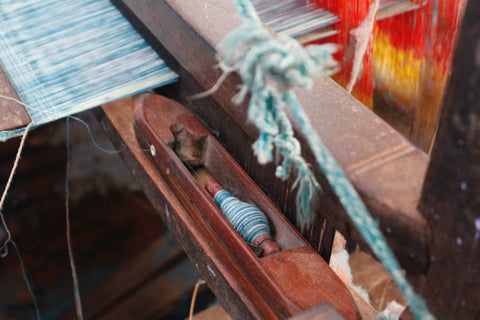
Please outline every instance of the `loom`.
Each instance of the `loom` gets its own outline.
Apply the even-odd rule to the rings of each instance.
[[[108,0],[98,1],[21,1],[0,1],[0,26],[2,31],[0,35],[1,66],[10,80],[14,89],[25,105],[28,115],[17,105],[14,112],[3,118],[4,123],[1,129],[0,140],[4,140],[22,133],[23,129],[13,130],[31,121],[37,126],[104,103],[175,81],[176,75],[165,65],[161,59],[136,32]]]
[[[202,206],[211,206],[211,200],[193,201],[204,196],[194,179],[165,141],[156,137],[157,132],[169,127],[174,123],[160,124],[162,116],[152,115],[171,103],[156,96],[140,96],[134,104],[137,112],[135,121],[139,143],[147,135],[147,146],[155,144],[155,150],[163,148],[167,156],[161,161],[154,157],[157,169],[162,170],[162,178],[149,176],[145,179],[169,192],[160,195],[155,191],[147,191],[185,249],[198,263],[198,268],[233,318],[287,318],[314,308],[318,313],[341,319],[359,316],[341,284],[334,290],[341,300],[341,307],[328,295],[317,300],[307,299],[302,289],[302,278],[294,272],[288,273],[291,281],[289,289],[274,271],[285,260],[290,267],[298,262],[294,256],[302,250],[308,251],[308,262],[323,269],[319,256],[328,261],[334,230],[338,230],[364,247],[364,243],[352,226],[319,170],[314,171],[324,190],[316,221],[300,236],[291,225],[296,215],[290,182],[280,182],[274,178],[274,166],[260,167],[248,149],[256,135],[255,129],[245,124],[246,106],[235,106],[230,100],[237,93],[238,77],[231,75],[217,91],[207,98],[192,101],[191,96],[211,88],[222,74],[211,67],[215,65],[215,46],[239,21],[228,1],[179,1],[115,0],[115,4],[178,75],[178,82],[161,93],[179,101],[209,127],[200,134],[215,142],[212,131],[228,152],[206,150],[201,167],[207,164],[218,180],[243,197],[254,197],[241,179],[240,187],[232,182],[231,173],[244,177],[243,168],[254,181],[252,188],[262,188],[270,197],[260,192],[259,206],[271,207],[276,232],[274,237],[285,236],[285,240],[278,240],[282,248],[281,259],[272,257],[271,264],[257,260],[250,248],[220,219],[208,219],[204,222],[198,217],[218,212],[215,208],[203,211]],[[436,227],[430,224],[430,206],[425,202],[417,209],[427,168],[427,155],[372,113],[337,85],[344,85],[349,74],[350,31],[358,25],[368,10],[368,3],[336,1],[285,1],[281,7],[275,1],[253,1],[266,25],[278,32],[295,35],[302,43],[334,41],[342,46],[338,59],[342,62],[342,72],[334,77],[336,82],[326,78],[317,79],[311,92],[300,91],[298,95],[314,125],[359,192],[384,231],[401,264],[413,279],[422,279],[433,263],[436,277],[441,273],[432,261],[431,251],[445,263],[446,258],[437,250],[442,238],[431,239]],[[398,52],[412,58],[408,67],[418,71],[416,55],[419,51],[406,41],[402,46],[392,40],[401,20],[425,12],[432,2],[396,1],[382,1],[377,17],[376,39],[369,54],[365,57],[363,74],[353,93],[361,101],[371,108],[373,99],[373,78],[378,84],[385,80],[373,68],[372,53],[378,52],[384,65]],[[411,75],[408,71],[399,71],[400,77],[376,88],[378,95],[392,99],[402,111],[412,98],[395,96],[392,81],[402,81],[402,74]],[[128,140],[132,133],[124,130],[114,119],[123,113],[112,103],[104,108],[106,125],[123,139]],[[444,292],[442,298],[430,297],[429,303],[440,318],[453,315],[442,308],[440,301],[452,295]],[[442,71],[433,75],[445,83],[451,54],[447,57],[436,52],[443,64]],[[152,163],[131,149],[135,159],[131,161],[132,169],[137,170]],[[305,139],[301,138],[304,156],[313,163],[311,151],[306,146]],[[417,25],[431,41],[438,35],[427,32],[425,23]],[[432,188],[436,175],[429,170],[430,177],[423,192]],[[461,302],[455,300],[455,312],[459,312]],[[452,15],[460,16],[461,4]],[[208,147],[222,149],[212,141]],[[450,8],[445,0],[442,13]],[[435,288],[434,280],[429,279],[430,288]],[[389,26],[390,30],[381,29],[382,24]],[[338,283],[332,274],[330,283]],[[386,117],[396,112],[386,110]],[[297,14],[302,18],[286,19]],[[458,25],[461,19],[454,19],[453,24]],[[225,229],[226,233],[210,234]],[[430,197],[426,192],[421,201]],[[320,278],[314,277],[321,288]],[[247,261],[255,261],[250,268]],[[205,254],[198,259],[198,252]],[[386,68],[380,64],[380,72]],[[236,167],[236,161],[244,168]],[[153,114],[146,117],[142,112]]]

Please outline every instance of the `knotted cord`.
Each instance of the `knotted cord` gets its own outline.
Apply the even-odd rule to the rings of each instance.
[[[314,216],[312,202],[320,188],[311,170],[300,154],[300,144],[293,136],[292,126],[284,110],[285,105],[289,107],[292,114],[302,130],[319,166],[322,170],[355,226],[393,278],[405,297],[416,319],[435,319],[421,299],[409,284],[378,226],[378,222],[373,219],[356,191],[341,168],[312,127],[308,118],[293,92],[294,87],[309,87],[312,83],[311,77],[334,73],[338,68],[332,56],[337,47],[331,44],[308,46],[304,49],[292,39],[283,36],[275,38],[263,26],[249,0],[232,0],[244,23],[225,37],[219,46],[218,57],[222,68],[227,71],[235,70],[243,80],[243,85],[239,93],[235,98],[236,103],[242,101],[248,92],[251,96],[248,113],[248,120],[255,123],[261,134],[252,147],[260,163],[266,163],[273,160],[273,148],[283,157],[283,163],[277,169],[276,173],[278,177],[286,179],[294,167],[297,172],[297,180],[295,184],[299,186],[297,197],[299,227],[304,227],[313,221]]]

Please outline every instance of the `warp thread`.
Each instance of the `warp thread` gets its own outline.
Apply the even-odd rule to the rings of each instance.
[[[1,64],[13,87],[23,101],[31,107],[26,110],[38,126],[120,98],[129,96],[173,82],[178,78],[112,3],[108,0],[50,0],[46,1],[30,0],[1,0],[0,5],[0,46]],[[0,140],[5,140],[16,135],[21,135],[22,129],[11,131],[0,131]]]
[[[231,33],[219,44],[218,53],[219,66],[225,72],[220,79],[224,79],[226,74],[236,71],[242,79],[243,84],[239,93],[234,98],[234,102],[240,104],[249,92],[251,97],[248,109],[248,121],[254,123],[259,131],[259,137],[252,146],[254,152],[260,164],[265,164],[274,160],[278,163],[283,158],[282,163],[276,168],[276,176],[286,181],[295,169],[297,176],[293,188],[297,188],[297,223],[302,230],[311,225],[315,217],[315,195],[320,191],[320,186],[315,179],[312,170],[301,155],[301,149],[299,141],[294,137],[292,126],[285,112],[287,94],[295,87],[302,87],[307,88],[312,86],[312,77],[317,77],[324,74],[329,75],[338,71],[337,63],[331,55],[338,49],[335,44],[311,45],[305,49],[295,40],[287,36],[272,37],[271,33],[263,27],[250,2],[246,1],[233,1],[242,18],[243,24]],[[218,87],[219,81],[216,86],[206,93]]]
[[[252,96],[249,107],[257,110],[256,102],[272,111],[268,113],[262,112],[266,119],[259,123],[267,128],[259,128],[260,132],[271,131],[261,137],[262,148],[267,154],[271,145],[268,134],[275,136],[278,131],[278,127],[270,126],[278,109],[273,109],[278,105],[272,105],[271,101],[275,98],[281,97],[282,105],[287,104],[303,132],[319,166],[322,170],[346,211],[360,233],[369,245],[374,253],[392,276],[404,296],[417,319],[435,319],[428,309],[423,301],[415,292],[404,276],[401,269],[378,226],[378,222],[372,218],[361,199],[341,168],[325,146],[311,125],[309,120],[297,99],[292,89],[297,80],[301,86],[308,82],[308,71],[304,70],[307,64],[298,63],[297,58],[293,55],[298,55],[301,59],[308,55],[309,49],[301,50],[290,41],[287,47],[281,45],[282,39],[272,40],[267,31],[261,32],[257,29],[264,29],[250,1],[246,0],[232,0],[243,21],[242,25],[227,36],[221,45],[219,56],[225,65],[236,70],[245,83],[240,93],[241,100],[249,90]],[[327,71],[335,68],[331,62],[332,49],[316,48],[324,54],[317,60],[325,65]],[[305,192],[299,195],[308,201],[312,196]],[[322,65],[313,65],[317,71]],[[271,81],[276,81],[277,85],[271,85]],[[294,54],[287,51],[291,49],[295,50]],[[291,145],[289,150],[297,151]],[[294,158],[300,158],[300,154],[296,154]],[[295,160],[295,164],[304,162]],[[286,117],[281,119],[289,121]],[[256,110],[253,114],[258,115]],[[287,66],[295,69],[288,69]]]

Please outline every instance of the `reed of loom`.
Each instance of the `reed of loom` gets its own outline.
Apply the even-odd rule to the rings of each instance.
[[[438,1],[416,1],[421,8],[378,21],[375,31],[373,70],[375,82],[375,111],[383,117],[421,148],[427,151],[434,136],[440,106],[444,89],[448,79],[461,14],[466,1],[450,0]]]
[[[448,76],[459,20],[465,1],[445,0],[434,1],[424,0],[380,0],[378,10],[375,17],[375,28],[371,34],[361,66],[361,70],[351,93],[365,105],[374,111],[424,150],[427,150],[435,130],[437,115],[443,92]],[[288,34],[304,45],[334,42],[340,46],[335,56],[340,64],[340,71],[332,77],[341,85],[347,88],[352,76],[353,63],[359,39],[355,32],[366,20],[374,1],[318,0],[311,2],[304,0],[284,0],[280,2],[269,0],[255,0],[253,2],[263,22],[279,35]],[[308,31],[315,19],[318,24],[316,29]]]

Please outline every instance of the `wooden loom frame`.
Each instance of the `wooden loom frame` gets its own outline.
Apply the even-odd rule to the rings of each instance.
[[[475,152],[468,154],[469,146],[477,150],[473,143],[479,135],[467,121],[461,126],[451,121],[454,115],[463,119],[469,114],[475,114],[475,102],[471,99],[462,104],[462,108],[454,109],[464,94],[478,92],[474,78],[468,83],[461,71],[475,66],[473,49],[479,38],[478,33],[470,36],[467,32],[478,25],[479,5],[470,1],[465,16],[453,68],[454,72],[448,90],[440,128],[427,174],[428,159],[425,153],[414,147],[382,121],[365,109],[329,79],[318,79],[312,92],[299,92],[300,99],[318,132],[342,166],[382,228],[400,262],[419,289],[424,287],[425,274],[427,285],[423,292],[430,307],[441,318],[468,316],[478,312],[474,299],[478,296],[478,280],[470,279],[479,262],[474,253],[477,248],[475,223],[480,215],[475,210],[479,192],[476,182],[480,176],[474,167],[479,154]],[[212,87],[221,72],[213,69],[216,44],[240,22],[228,1],[190,1],[186,4],[178,1],[142,1],[122,0],[115,2],[181,77],[176,87],[176,97],[207,122],[225,146],[261,187],[265,188],[279,208],[287,208],[290,200],[284,193],[286,187],[273,178],[273,167],[263,168],[257,165],[251,152],[244,152],[255,138],[255,129],[245,124],[245,106],[238,107],[232,104],[231,99],[240,80],[234,75],[228,78],[224,85],[209,98],[193,102],[187,97]],[[350,224],[344,212],[320,172],[315,172],[325,191],[324,205],[318,213],[337,229],[359,242],[363,243]],[[304,234],[311,243],[321,248],[322,230],[313,228]],[[455,184],[451,175],[444,178],[444,171],[449,169],[453,175],[459,175],[459,164],[467,174],[464,181]],[[439,276],[452,280],[442,285],[436,283]],[[307,160],[313,158],[301,140]],[[455,217],[457,210],[465,210],[465,216]],[[465,274],[452,275],[459,268],[465,269]],[[285,213],[293,221],[295,213],[290,210]],[[469,289],[464,286],[470,281],[476,285]],[[450,196],[441,197],[445,190],[450,190]],[[212,106],[217,106],[216,112],[208,112]],[[472,186],[473,190],[466,193],[466,186]],[[455,131],[456,140],[448,136]],[[316,226],[325,224],[318,220]],[[453,199],[460,192],[458,200]],[[453,161],[448,155],[456,157]]]
[[[299,96],[322,138],[345,170],[373,214],[378,220],[398,258],[418,288],[428,288],[423,292],[429,305],[440,318],[478,316],[479,279],[474,276],[479,267],[476,221],[479,217],[478,199],[480,192],[478,185],[479,172],[476,166],[480,154],[477,141],[480,135],[477,128],[478,104],[473,98],[478,92],[479,63],[475,59],[480,34],[466,32],[478,29],[479,5],[470,1],[460,39],[441,124],[429,166],[426,154],[413,146],[329,79],[325,78],[316,81],[314,92],[300,92]],[[277,206],[290,209],[285,212],[292,221],[295,217],[292,201],[284,192],[290,187],[273,178],[273,166],[266,168],[258,166],[252,154],[244,150],[255,138],[255,129],[245,124],[245,108],[232,105],[231,100],[239,80],[234,75],[210,98],[197,101],[188,101],[188,96],[212,87],[220,73],[210,68],[215,64],[213,48],[239,21],[226,1],[189,1],[187,6],[178,1],[120,0],[117,3],[168,62],[181,75],[174,96],[201,116],[218,135],[227,148],[247,170],[259,185],[269,192]],[[361,244],[365,245],[351,225],[337,200],[319,171],[315,172],[325,191],[323,207],[319,209],[319,221],[303,235],[321,251],[328,251],[331,225]],[[183,210],[177,198],[137,150],[129,148],[130,153],[124,155],[126,161],[134,170],[156,208],[162,212]],[[129,130],[131,118],[115,106],[104,106],[104,122],[118,144],[136,139]],[[200,268],[202,274],[214,273],[222,274],[222,264],[208,265],[208,242],[199,238],[193,239],[186,237],[181,244],[195,261],[207,260]],[[232,315],[242,315],[242,305],[232,300],[235,295],[221,278],[208,280],[210,285],[221,289],[232,304]],[[305,155],[309,160],[313,158],[302,139]],[[181,235],[178,225],[170,224],[171,228]],[[463,211],[465,215],[457,216],[457,211]],[[215,105],[217,112],[209,112]],[[200,257],[199,252],[207,257]]]

